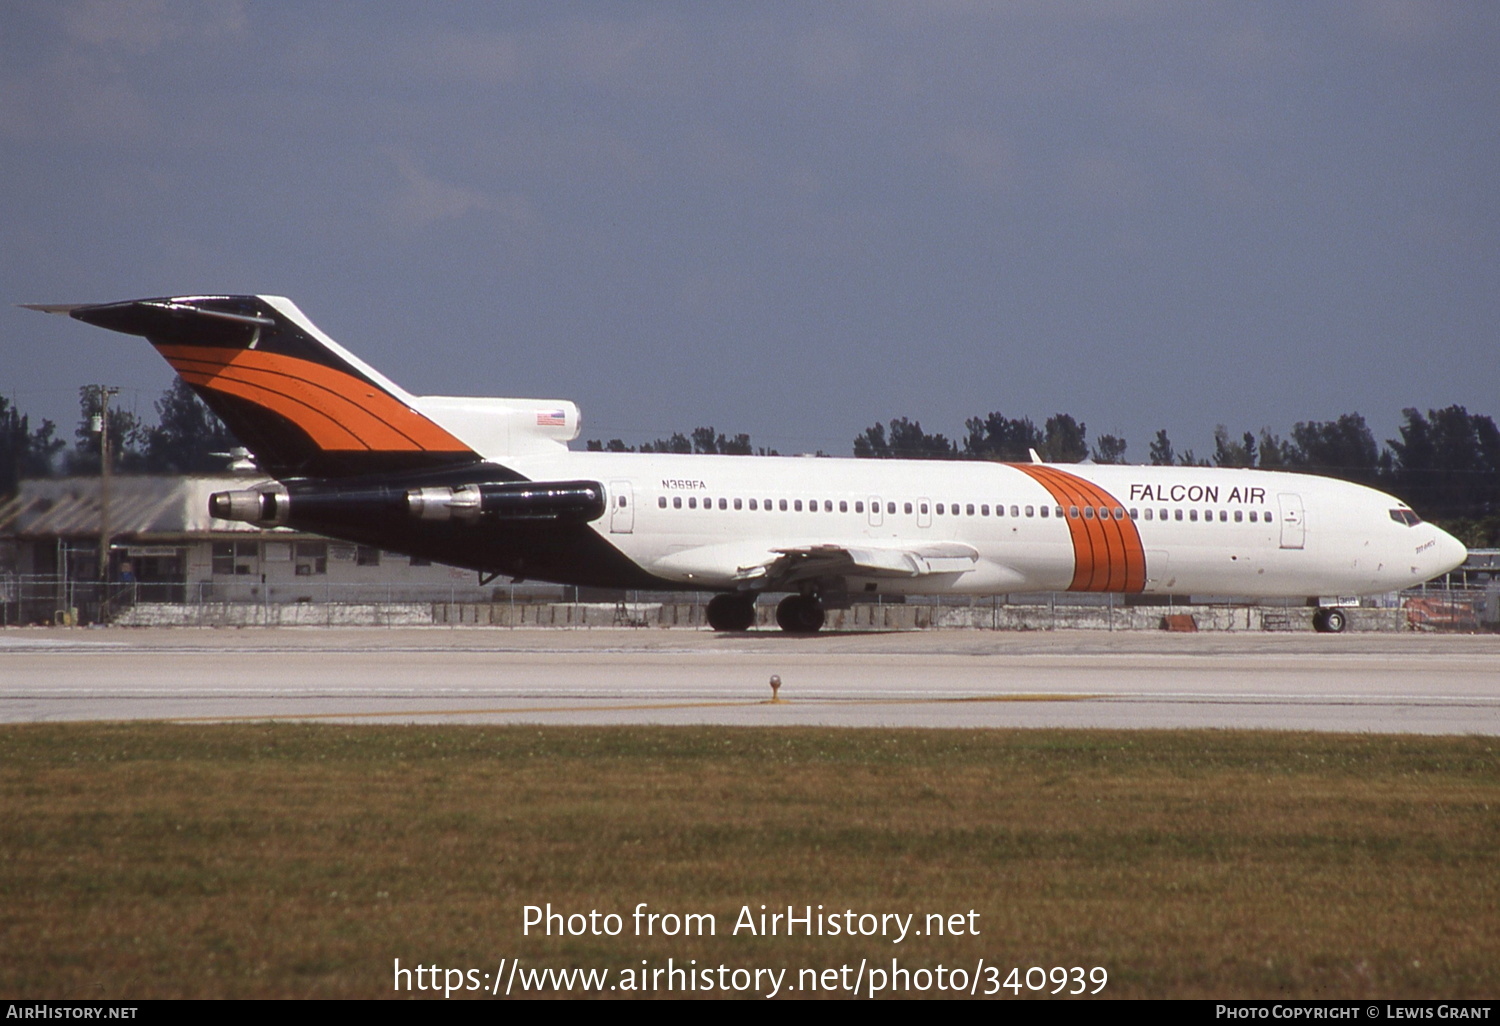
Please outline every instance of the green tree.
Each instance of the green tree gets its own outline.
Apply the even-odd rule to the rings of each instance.
[[[1127,446],[1125,439],[1109,434],[1102,434],[1093,446],[1092,455],[1095,462],[1103,464],[1126,464],[1125,453]]]
[[[44,420],[39,428],[31,429],[28,416],[22,414],[4,398],[0,396],[0,499],[15,494],[22,478],[45,477],[51,475],[53,461],[57,454],[66,447],[65,441],[55,437],[56,427],[50,420]]]
[[[992,412],[983,418],[976,417],[968,419],[965,423],[967,433],[963,446],[963,453],[966,457],[1014,462],[1029,461],[1029,449],[1041,447],[1045,438],[1029,418],[1007,418],[998,412]]]
[[[224,456],[214,454],[227,452],[240,444],[214,412],[208,408],[180,376],[155,404],[159,424],[143,431],[145,469],[152,473],[199,474],[220,471],[226,466]]]
[[[1257,447],[1254,435],[1250,432],[1245,432],[1240,440],[1231,440],[1227,428],[1222,424],[1216,426],[1214,434],[1215,444],[1214,465],[1220,467],[1254,467],[1256,463]]]
[[[1392,451],[1391,474],[1396,491],[1426,518],[1443,521],[1461,519],[1481,520],[1500,513],[1500,434],[1490,416],[1470,415],[1463,406],[1453,406],[1440,410],[1429,410],[1426,417],[1413,407],[1403,410],[1405,422],[1399,429],[1402,439],[1388,441]]]
[[[1357,413],[1350,413],[1328,422],[1298,422],[1292,429],[1292,448],[1286,465],[1291,469],[1315,473],[1373,486],[1380,484],[1380,463],[1377,445],[1363,417]]]
[[[1156,434],[1155,440],[1149,446],[1150,464],[1154,466],[1170,466],[1176,463],[1176,454],[1165,429],[1160,429]]]
[[[1080,462],[1089,455],[1086,439],[1086,425],[1075,420],[1071,415],[1060,413],[1047,419],[1045,426],[1045,438],[1038,452],[1048,462],[1065,463]]]
[[[888,434],[885,426],[876,423],[854,440],[854,455],[860,458],[938,459],[958,458],[958,446],[941,434],[928,434],[923,431],[919,422],[904,417],[890,420]]]
[[[75,432],[76,442],[74,449],[68,453],[65,461],[67,473],[83,476],[100,474],[100,439],[92,421],[101,413],[102,395],[100,385],[85,385],[79,389],[80,421]],[[112,457],[111,468],[117,472],[140,472],[145,469],[145,457],[141,447],[146,431],[136,414],[111,403],[108,416],[109,442]]]

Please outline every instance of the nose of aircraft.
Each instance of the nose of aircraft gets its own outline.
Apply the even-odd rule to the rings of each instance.
[[[1444,530],[1435,528],[1437,535],[1437,544],[1434,548],[1434,563],[1433,576],[1445,573],[1458,567],[1467,560],[1468,552],[1464,544]]]

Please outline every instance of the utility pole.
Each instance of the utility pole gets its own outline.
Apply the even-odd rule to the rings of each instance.
[[[108,587],[110,544],[110,475],[111,477],[108,409],[110,397],[118,394],[119,388],[98,385],[100,407],[99,424],[101,467],[100,494],[100,532],[98,562],[98,573],[100,585],[100,606],[99,617],[101,621],[107,619],[108,609]]]

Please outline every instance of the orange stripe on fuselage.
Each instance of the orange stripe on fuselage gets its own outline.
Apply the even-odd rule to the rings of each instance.
[[[1011,464],[1014,468],[1028,475],[1046,488],[1056,503],[1066,509],[1076,506],[1094,508],[1095,518],[1067,517],[1075,558],[1075,572],[1069,591],[1142,592],[1145,585],[1145,554],[1135,522],[1128,517],[1116,518],[1113,514],[1122,504],[1102,488],[1080,477],[1049,466],[1030,464]],[[1106,520],[1096,516],[1100,507],[1110,510],[1110,518]]]
[[[245,399],[288,420],[301,429],[324,451],[372,450],[377,451],[468,451],[468,447],[448,432],[377,387],[339,370],[299,358],[255,350],[232,350],[215,347],[162,345],[156,348],[188,383]]]

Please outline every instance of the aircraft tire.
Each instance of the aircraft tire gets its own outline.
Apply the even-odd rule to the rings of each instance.
[[[706,610],[708,623],[715,631],[728,632],[741,632],[749,630],[755,624],[755,598],[736,594],[721,594],[713,597],[709,602]]]
[[[1315,631],[1321,633],[1340,633],[1344,631],[1347,625],[1347,614],[1341,609],[1326,606],[1315,611],[1312,618],[1312,625]]]
[[[821,629],[825,621],[825,614],[821,604],[814,596],[792,595],[782,600],[777,607],[777,623],[787,633],[806,634],[815,633]]]

